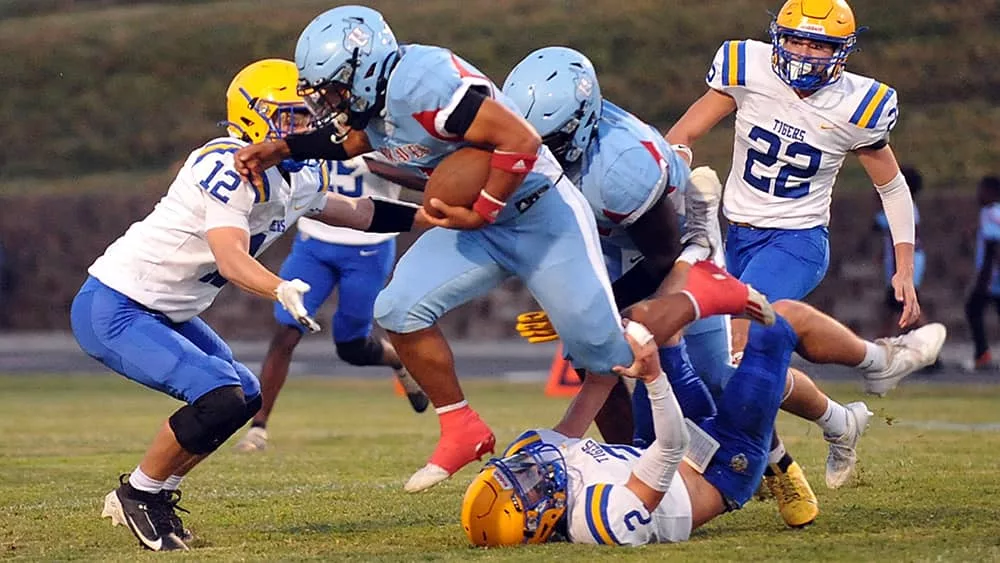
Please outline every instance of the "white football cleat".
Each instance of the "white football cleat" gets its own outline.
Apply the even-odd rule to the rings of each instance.
[[[884,370],[864,373],[865,382],[864,387],[866,393],[882,396],[896,387],[901,380],[912,373],[933,363],[938,357],[947,335],[946,327],[939,323],[931,323],[899,336],[879,339],[874,342],[887,348],[887,366]]]
[[[862,401],[846,404],[848,429],[843,435],[834,437],[824,433],[824,439],[830,444],[826,466],[826,483],[828,488],[836,489],[845,484],[853,473],[857,461],[856,448],[858,441],[866,429],[873,414]]]
[[[409,493],[414,493],[423,491],[432,487],[439,483],[448,479],[452,475],[442,467],[429,463],[413,474],[404,486],[404,490]]]
[[[235,445],[235,450],[243,452],[252,452],[265,450],[267,446],[268,434],[265,428],[252,426],[244,437]]]

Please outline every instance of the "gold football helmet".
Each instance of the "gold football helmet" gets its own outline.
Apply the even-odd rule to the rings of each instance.
[[[802,90],[815,90],[835,82],[842,76],[847,57],[855,49],[857,28],[852,10],[845,0],[787,0],[775,16],[769,29],[773,47],[772,67],[781,79],[794,88]],[[788,36],[830,44],[835,49],[831,57],[806,56],[793,53],[784,48],[784,42]]]
[[[281,138],[307,125],[309,121],[309,111],[304,101],[297,93],[298,72],[294,62],[278,59],[264,59],[246,66],[233,79],[227,91],[227,130],[231,136],[246,139],[253,143]]]
[[[505,546],[542,543],[549,539],[566,510],[567,480],[564,458],[557,448],[549,444],[531,444],[506,458],[491,460],[472,482],[465,493],[462,506],[461,523],[471,543],[481,547]]]

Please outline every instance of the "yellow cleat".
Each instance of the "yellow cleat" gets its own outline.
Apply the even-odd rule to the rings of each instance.
[[[768,467],[775,474],[765,476],[765,484],[777,501],[780,513],[786,524],[790,527],[800,528],[811,524],[819,514],[818,501],[806,478],[800,465],[793,460],[785,472],[776,464],[772,464]]]

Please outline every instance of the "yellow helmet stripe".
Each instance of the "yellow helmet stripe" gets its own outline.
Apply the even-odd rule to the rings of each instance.
[[[745,86],[746,82],[745,75],[746,45],[745,41],[726,41],[723,51],[723,70],[722,80],[723,84],[729,86]]]
[[[269,201],[270,195],[270,187],[266,172],[260,176],[262,181],[260,185],[253,185],[255,192],[255,203],[264,203]]]
[[[874,128],[880,116],[886,102],[894,90],[884,83],[875,82],[868,91],[860,104],[850,119],[849,122],[860,127],[869,128]]]
[[[245,145],[230,141],[223,140],[211,142],[203,147],[199,152],[198,156],[196,159],[195,164],[199,163],[204,157],[210,154],[234,152],[243,147]]]
[[[506,448],[500,457],[505,458],[511,456],[527,446],[541,441],[540,435],[533,431],[528,431],[523,434]]]
[[[589,530],[599,544],[610,545],[616,545],[620,543],[614,535],[607,514],[608,505],[612,484],[602,483],[587,488],[586,495],[586,519]]]

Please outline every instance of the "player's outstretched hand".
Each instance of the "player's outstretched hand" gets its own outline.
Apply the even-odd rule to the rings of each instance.
[[[517,322],[515,327],[520,337],[533,344],[553,341],[560,338],[547,315],[544,311],[530,311],[518,315]]]
[[[424,205],[428,205],[444,216],[440,218],[427,214],[429,222],[434,226],[452,229],[463,230],[474,230],[480,228],[486,224],[486,220],[478,213],[470,209],[463,207],[449,205],[437,198],[432,198]]]
[[[295,279],[288,281],[282,281],[275,290],[276,299],[289,314],[302,326],[311,333],[319,332],[321,329],[320,325],[309,315],[303,301],[303,297],[311,288],[309,284],[299,279]]]
[[[289,156],[290,152],[287,143],[283,140],[278,140],[252,144],[241,148],[234,154],[234,167],[244,180],[255,186],[262,185],[264,170],[276,165]]]
[[[616,366],[611,369],[619,376],[635,378],[647,383],[655,380],[662,372],[657,346],[652,334],[643,324],[625,318],[625,335],[634,356],[634,361],[629,367]]]
[[[898,272],[893,275],[891,282],[895,295],[896,301],[903,303],[903,310],[898,323],[899,328],[905,328],[917,322],[921,315],[921,311],[912,276]]]

